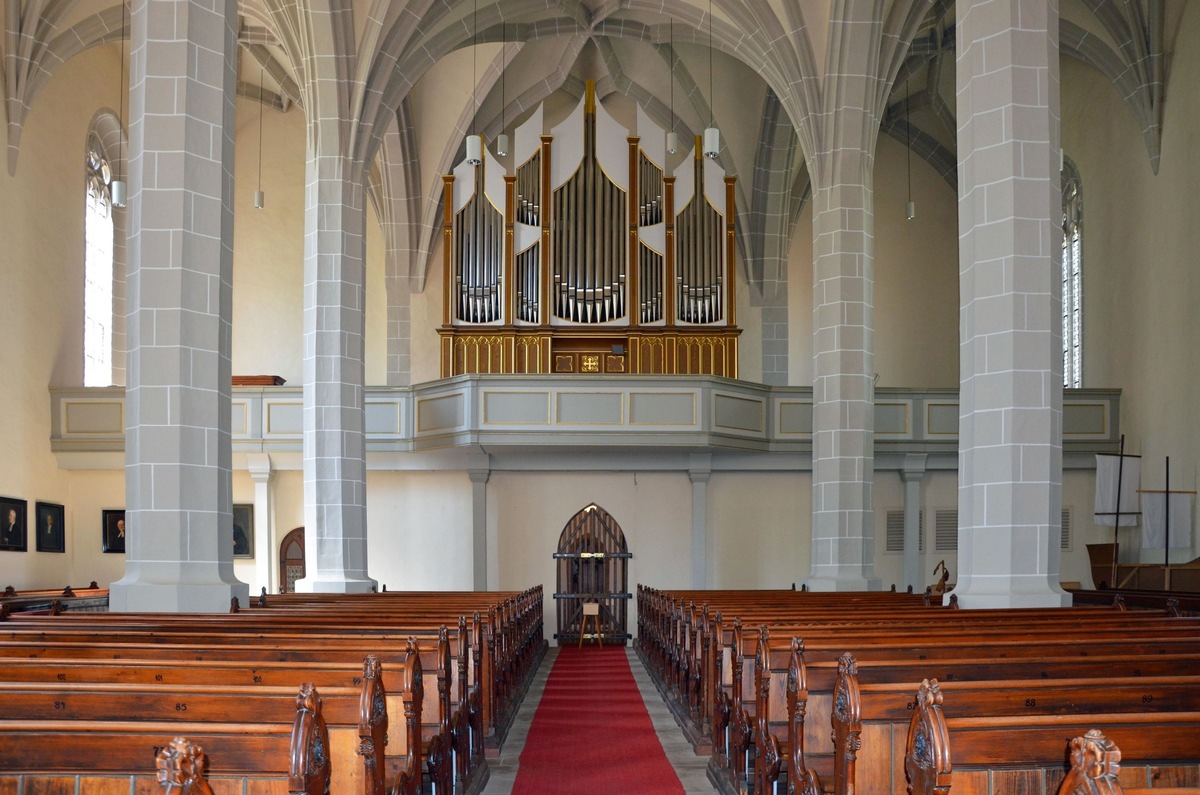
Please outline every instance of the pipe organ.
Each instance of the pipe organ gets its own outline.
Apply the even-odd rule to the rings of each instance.
[[[584,99],[564,121],[546,134],[542,107],[516,130],[510,171],[485,148],[481,165],[461,163],[444,180],[444,317],[440,330],[442,377],[473,373],[633,373],[737,376],[734,274],[734,178],[727,177],[716,162],[700,156],[700,144],[670,173],[666,168],[665,134],[638,108],[637,135],[630,135],[595,100],[594,85],[589,81]]]

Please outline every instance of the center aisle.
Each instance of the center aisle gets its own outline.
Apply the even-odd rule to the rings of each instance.
[[[582,648],[568,647],[560,648],[522,750],[513,795],[540,795],[547,792],[568,795],[598,795],[602,793],[643,793],[647,795],[683,795],[684,789],[663,750],[633,676],[624,647]]]

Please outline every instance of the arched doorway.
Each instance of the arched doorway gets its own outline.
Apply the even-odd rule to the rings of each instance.
[[[631,557],[621,528],[607,511],[592,503],[575,515],[563,529],[554,557],[557,561],[557,586],[555,596],[557,611],[557,629],[555,636],[560,645],[577,644],[580,639],[583,602],[596,600],[600,605],[600,629],[605,643],[625,645],[630,637],[627,626],[628,600],[627,575],[628,561]]]
[[[305,550],[304,527],[298,527],[289,532],[281,541],[279,559],[280,593],[290,593],[295,591],[295,582],[305,576]]]

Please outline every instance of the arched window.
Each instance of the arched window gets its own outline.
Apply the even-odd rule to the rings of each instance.
[[[1082,352],[1082,240],[1081,227],[1082,209],[1081,186],[1079,174],[1073,163],[1065,160],[1062,175],[1062,225],[1063,231],[1062,254],[1062,314],[1063,370],[1064,388],[1081,388],[1083,383],[1082,372],[1083,357]]]
[[[112,170],[98,139],[92,135],[89,139],[85,160],[86,175],[85,186],[84,353],[84,386],[110,386],[113,382],[113,319],[114,229],[111,194]]]

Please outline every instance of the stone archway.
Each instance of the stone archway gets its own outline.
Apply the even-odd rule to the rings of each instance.
[[[280,593],[290,593],[295,591],[295,581],[306,576],[305,557],[305,548],[304,527],[298,527],[287,533],[280,544],[279,557],[279,587]]]
[[[554,557],[557,562],[557,584],[555,596],[557,611],[557,629],[555,636],[561,646],[579,643],[584,601],[595,601],[600,603],[600,630],[605,643],[624,645],[630,638],[627,621],[630,594],[628,590],[628,560],[633,556],[628,550],[623,532],[613,517],[593,502],[581,510],[564,526]]]

